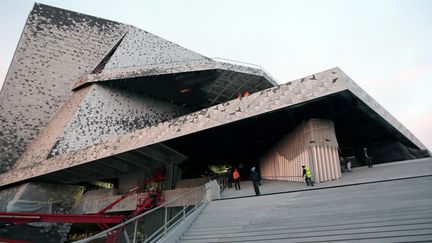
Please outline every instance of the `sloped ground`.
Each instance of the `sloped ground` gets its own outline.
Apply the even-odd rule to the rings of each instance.
[[[421,159],[382,164],[374,165],[374,168],[362,167],[354,167],[352,173],[342,173],[342,178],[340,179],[319,184],[315,184],[314,189],[328,187],[353,184],[395,179],[428,175],[432,175],[432,158],[428,158],[424,159]],[[262,194],[276,193],[283,192],[310,189],[304,183],[277,181],[263,180],[260,189]],[[242,181],[241,186],[242,190],[228,189],[228,188],[223,191],[221,197],[224,198],[235,198],[245,196],[250,196],[255,195],[251,181]]]
[[[211,202],[191,227],[182,237],[180,242],[335,242],[339,241],[372,242],[432,242],[432,186],[431,159],[408,163],[402,163],[388,164],[365,171],[365,176],[349,174],[352,178],[358,176],[356,183],[372,181],[377,182],[366,184],[356,184],[333,188],[329,185],[321,184],[313,190],[309,190],[276,194],[215,201]],[[392,171],[393,176],[403,177],[404,172],[413,178],[388,181],[379,181],[379,179],[395,179],[386,176],[385,171]],[[334,182],[336,187],[342,184],[342,180]],[[294,185],[305,189],[305,185]],[[416,175],[414,167],[419,171]],[[262,188],[266,187],[265,183]]]

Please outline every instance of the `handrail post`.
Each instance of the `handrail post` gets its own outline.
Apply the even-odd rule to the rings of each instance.
[[[185,219],[186,209],[186,203],[187,202],[183,201],[183,221]]]
[[[133,242],[134,243],[136,243],[137,237],[137,232],[138,220],[136,220],[134,226]]]
[[[126,243],[130,243],[130,241],[126,228],[124,228],[123,231],[124,236],[126,240]]]
[[[124,227],[129,224],[135,223],[134,232],[133,242],[139,241],[137,234],[138,234],[138,221],[147,215],[160,209],[165,208],[164,221],[164,225],[159,228],[154,234],[160,232],[166,237],[169,229],[168,224],[172,220],[168,220],[168,205],[178,201],[185,198],[190,198],[191,203],[187,206],[192,205],[195,196],[195,208],[191,208],[191,211],[197,209],[198,205],[199,197],[203,197],[206,191],[205,186],[203,185],[188,192],[159,206],[125,221],[111,228],[98,233],[85,239],[80,240],[75,242],[83,243],[93,241],[91,240],[99,239],[108,235],[117,230],[122,231],[125,236],[127,235],[127,231]],[[186,215],[186,206],[184,206],[184,219]],[[145,242],[154,237],[153,236],[148,237]],[[131,242],[129,238],[126,238],[127,242]],[[182,212],[178,212],[177,215],[181,213]],[[204,198],[201,199],[204,200]]]
[[[198,198],[197,194],[194,195],[195,201],[195,210],[197,208],[198,202]]]
[[[164,235],[166,238],[167,232],[167,208],[165,205],[165,211],[164,226]]]

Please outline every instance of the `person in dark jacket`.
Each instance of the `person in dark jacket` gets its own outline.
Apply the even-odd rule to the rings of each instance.
[[[373,163],[370,156],[369,156],[367,152],[367,148],[363,148],[363,152],[364,158],[369,168],[372,168],[373,167]]]
[[[255,167],[252,167],[250,177],[252,181],[255,192],[255,193],[257,196],[260,195],[259,184],[260,177]]]
[[[232,188],[232,184],[233,180],[232,172],[231,168],[228,168],[227,173],[227,184],[228,188]]]
[[[261,182],[262,178],[260,172],[255,168],[256,173],[257,171],[258,177],[258,185],[261,186],[262,186]]]

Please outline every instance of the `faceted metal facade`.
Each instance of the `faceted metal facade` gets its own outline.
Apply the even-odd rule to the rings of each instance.
[[[112,47],[127,31],[128,27],[118,23],[97,18],[36,3],[29,16],[16,50],[2,89],[0,99],[0,172],[8,170],[34,138],[38,136],[41,130],[72,93],[71,88],[74,81],[84,74],[90,72]]]
[[[178,45],[135,27],[66,10],[36,3],[28,18],[5,81],[0,97],[0,172],[9,171],[21,155],[24,164],[31,164],[33,160],[24,159],[28,156],[36,157],[40,160],[59,153],[61,146],[65,146],[62,135],[64,129],[73,129],[73,124],[67,124],[72,117],[79,119],[81,115],[74,115],[76,111],[81,112],[87,104],[80,104],[83,99],[91,99],[86,95],[95,96],[94,91],[80,86],[89,76],[93,79],[102,77],[104,81],[118,79],[196,71],[201,69],[189,63],[197,63],[202,66],[211,65],[206,69],[235,70],[252,75],[264,75],[263,71],[252,68],[218,62],[189,50]],[[135,124],[143,119],[147,119],[146,124],[151,124],[173,117],[166,114],[165,106],[170,106],[170,104],[160,106],[153,106],[153,112],[148,113],[143,117],[137,118],[142,111],[137,111],[133,114],[117,114],[123,117],[122,125]],[[260,88],[272,87],[275,82],[262,78],[258,82]],[[95,68],[99,67],[104,62],[102,72],[94,74]],[[133,109],[124,107],[112,110],[118,112]],[[86,141],[83,137],[85,144],[99,142],[93,139]],[[183,114],[185,108],[179,108],[176,114]],[[119,128],[109,126],[110,134]],[[56,120],[55,124],[48,125],[48,120]],[[46,153],[46,147],[51,147],[52,153]],[[129,101],[120,102],[126,107]],[[38,151],[42,142],[42,148],[43,152]],[[141,123],[137,128],[143,128]],[[163,72],[156,71],[163,68]],[[122,127],[127,130],[134,129]],[[158,100],[158,104],[164,103]]]
[[[71,152],[88,147],[106,140],[117,138],[117,136],[128,133],[169,120],[188,113],[188,109],[177,105],[149,98],[107,86],[96,85],[91,86],[91,89],[78,108],[78,111],[63,130],[63,134],[58,138],[48,157]]]
[[[42,156],[30,156],[18,161],[16,168],[3,174],[0,180],[0,185],[3,185],[53,172],[117,154],[182,136],[255,116],[290,106],[345,90],[347,86],[340,70],[336,68],[323,72],[253,94],[240,100],[236,99],[195,112],[164,122],[128,133],[85,148],[46,159]],[[48,140],[44,140],[41,144],[36,147],[31,154],[49,154],[51,150],[51,144],[55,141],[51,141],[47,147],[44,143]]]
[[[350,78],[345,74],[342,75],[346,81],[350,91],[361,100],[365,103],[375,112],[387,122],[395,129],[421,149],[427,150],[426,146],[422,144],[423,143],[402,124],[369,95],[359,86]]]
[[[39,4],[36,4],[27,22],[0,97],[1,134],[0,147],[0,167],[4,172],[0,177],[0,186],[6,185],[89,164],[129,151],[145,149],[162,142],[295,106],[343,92],[351,93],[364,102],[393,129],[420,149],[426,149],[415,137],[353,82],[340,69],[335,68],[274,87],[276,82],[262,69],[219,62],[203,56],[137,28]],[[205,76],[213,71],[219,74],[214,78],[199,84],[199,91],[206,96],[208,104],[197,110],[171,100],[148,96],[134,90],[122,89],[133,81],[137,81],[149,88],[168,77],[176,84],[189,84],[189,77],[199,73]],[[235,94],[246,90],[253,91],[251,96],[233,100]],[[180,91],[167,86],[166,90],[178,95]],[[172,151],[179,158],[183,158],[179,153]]]

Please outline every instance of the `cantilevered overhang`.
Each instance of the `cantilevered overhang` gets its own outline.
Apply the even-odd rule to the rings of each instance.
[[[249,142],[233,140],[235,144],[252,144],[258,151],[253,156],[264,150],[258,148],[269,146],[304,119],[313,118],[325,118],[334,120],[336,124],[346,124],[341,126],[346,131],[359,127],[356,135],[361,136],[362,141],[369,142],[376,140],[380,136],[394,136],[407,146],[419,149],[426,149],[415,137],[346,76],[341,70],[336,68],[319,73],[259,92],[240,100],[236,99],[165,122],[124,135],[81,150],[56,156],[47,160],[33,161],[22,166],[18,166],[1,176],[0,182],[2,186],[16,182],[38,177],[47,174],[93,163],[109,157],[163,142],[187,156],[193,155],[186,147],[177,145],[190,141],[189,149],[208,140],[203,138],[188,140],[188,137],[214,135],[221,143],[218,149],[223,149],[224,142],[220,138],[224,132],[224,127],[228,127],[230,132],[238,136],[237,132],[250,132],[252,137],[244,136]],[[340,142],[349,143],[349,136],[342,137]],[[371,129],[372,133],[365,134],[366,129]],[[263,131],[253,129],[254,125]]]
[[[120,177],[120,176],[134,173],[171,164],[178,164],[188,158],[177,151],[160,143],[114,155],[77,166],[43,175],[34,179],[39,181],[71,184],[101,180],[114,179]]]
[[[133,67],[110,69],[104,69],[101,73],[85,75],[75,82],[73,89],[77,90],[84,86],[94,83],[100,83],[107,84],[127,90],[143,94],[148,96],[197,109],[200,109],[231,100],[237,97],[238,94],[246,92],[253,93],[276,86],[277,82],[261,67],[251,67],[211,60],[213,59],[208,59],[187,60],[180,62]]]
[[[400,132],[349,90],[342,91],[262,114],[173,139],[163,142],[163,143],[188,157],[187,164],[189,174],[196,174],[206,169],[208,165],[245,164],[257,165],[260,158],[278,143],[289,133],[305,121],[316,118],[330,120],[334,122],[336,132],[337,142],[342,150],[358,148],[358,150],[366,146],[372,151],[376,151],[373,162],[378,163],[413,158],[419,154],[425,154],[418,150],[418,146]],[[388,148],[382,148],[383,153],[376,150],[377,146],[390,144],[394,146],[397,142],[401,149],[405,148],[409,151],[400,151],[395,154]],[[343,154],[347,156],[357,155],[359,154]],[[325,141],[312,141],[316,143]]]

